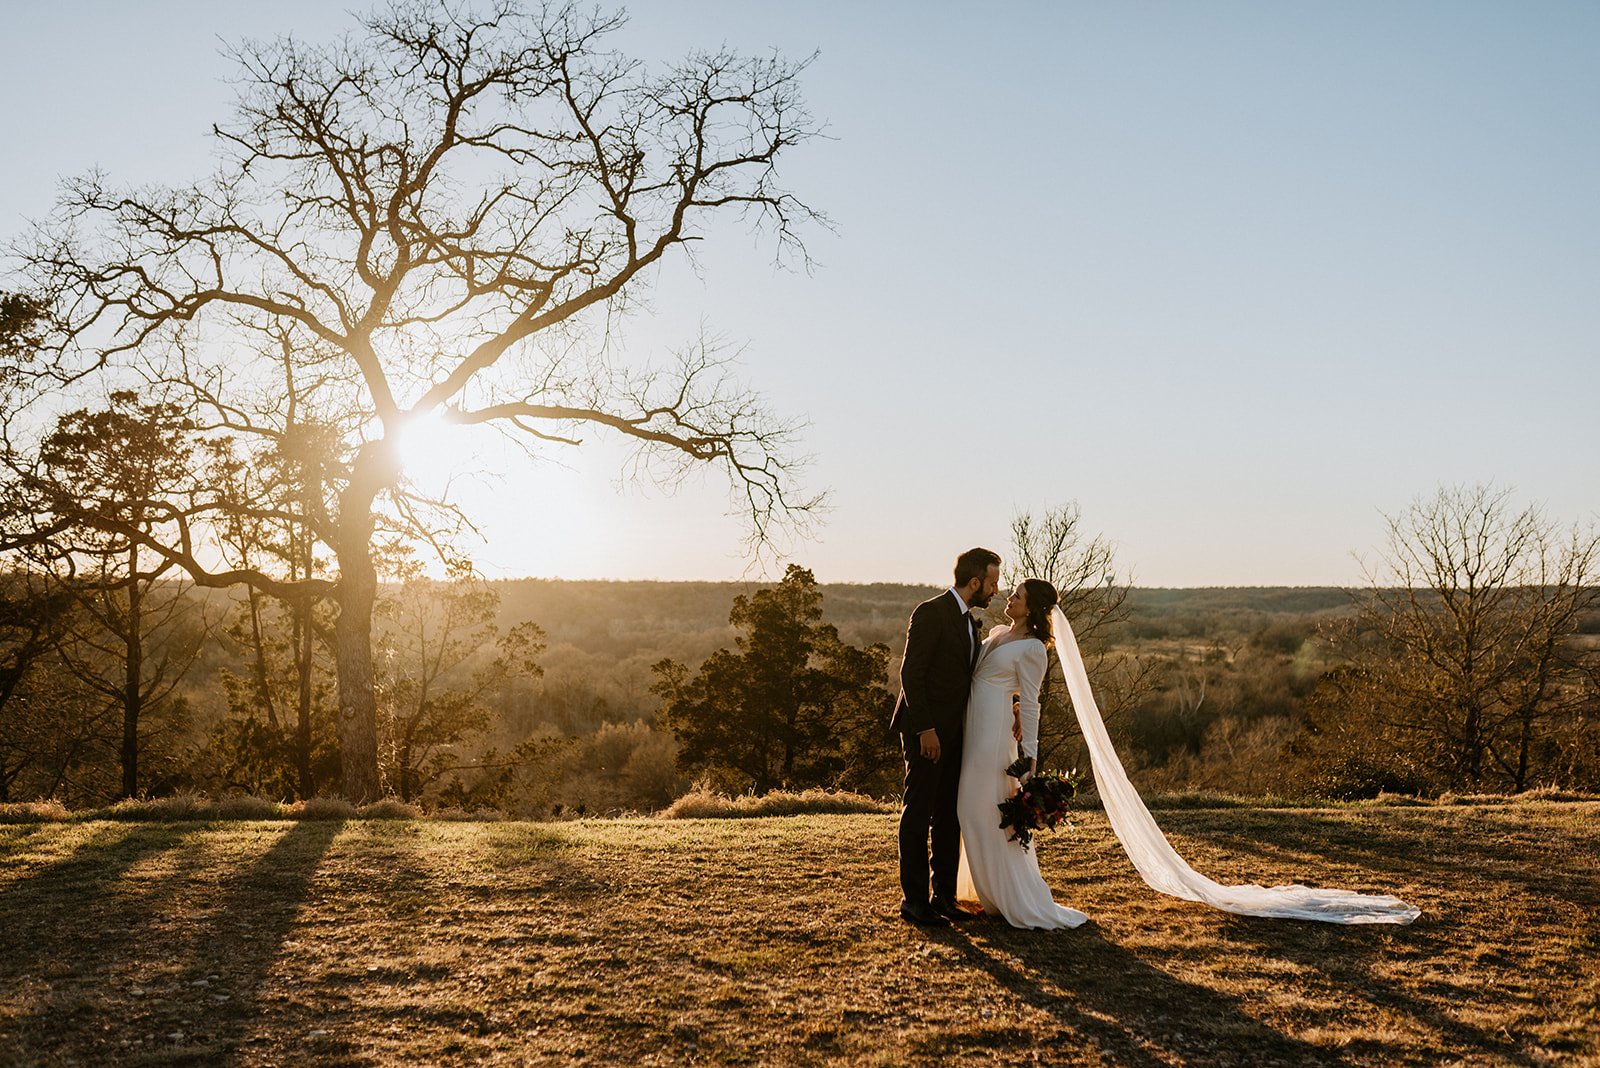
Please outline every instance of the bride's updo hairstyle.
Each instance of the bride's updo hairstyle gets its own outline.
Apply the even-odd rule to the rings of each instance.
[[[1051,611],[1058,603],[1058,593],[1054,586],[1044,579],[1030,578],[1024,580],[1022,584],[1027,606],[1026,629],[1029,636],[1037,638],[1048,646],[1053,641]]]

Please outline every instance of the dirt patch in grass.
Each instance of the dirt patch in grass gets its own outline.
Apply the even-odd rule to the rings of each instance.
[[[551,1063],[930,1063],[956,1060],[1097,1065],[1600,1064],[1600,894],[1593,863],[1599,805],[1297,810],[1201,809],[1160,814],[1175,844],[1200,870],[1223,881],[1298,882],[1398,893],[1425,911],[1412,927],[1343,927],[1236,917],[1155,894],[1139,881],[1098,812],[1042,842],[1042,865],[1059,898],[1094,918],[1078,931],[1027,932],[988,919],[927,933],[895,917],[894,816],[835,815],[743,820],[623,820],[552,824],[395,821],[26,824],[0,827],[0,1063],[238,1064]]]

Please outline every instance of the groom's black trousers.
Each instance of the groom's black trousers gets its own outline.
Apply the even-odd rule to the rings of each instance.
[[[921,756],[919,737],[901,732],[900,739],[905,762],[904,805],[899,828],[900,879],[904,898],[911,903],[928,902],[931,870],[933,896],[954,899],[960,851],[960,831],[957,812],[957,798],[963,739],[941,737],[941,754],[938,763]],[[930,829],[932,845],[930,865]]]

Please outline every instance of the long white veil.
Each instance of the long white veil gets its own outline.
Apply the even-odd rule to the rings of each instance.
[[[1391,895],[1362,895],[1352,891],[1309,888],[1298,884],[1267,888],[1255,884],[1224,886],[1196,872],[1173,849],[1132,785],[1112,745],[1092,693],[1075,636],[1060,607],[1053,609],[1054,642],[1063,670],[1068,691],[1091,756],[1095,781],[1107,818],[1133,864],[1150,887],[1162,893],[1244,915],[1315,920],[1343,924],[1393,923],[1407,925],[1420,915],[1420,910]]]

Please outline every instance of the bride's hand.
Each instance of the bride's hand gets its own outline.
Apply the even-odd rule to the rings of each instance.
[[[1021,742],[1023,735],[1021,720],[1019,711],[1014,710],[1013,721],[1012,734],[1014,741]]]

